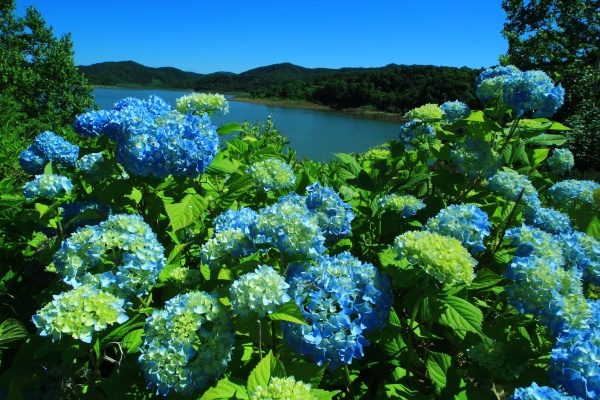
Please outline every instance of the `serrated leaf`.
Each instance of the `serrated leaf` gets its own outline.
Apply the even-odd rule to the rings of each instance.
[[[8,318],[0,324],[0,349],[4,349],[8,348],[6,344],[23,339],[27,337],[27,330],[23,324],[19,321],[12,318]]]
[[[316,400],[329,400],[333,399],[336,395],[340,393],[340,391],[339,390],[333,391],[327,391],[320,389],[315,389],[311,390],[311,392],[317,395]]]
[[[591,237],[592,237],[597,240],[600,240],[600,220],[596,214],[591,220],[588,226],[587,225],[586,234]]]
[[[233,161],[225,158],[221,157],[216,157],[209,165],[206,170],[206,174],[225,175],[231,174],[237,171],[239,165]]]
[[[134,353],[138,351],[139,347],[142,343],[142,337],[144,333],[144,328],[140,329],[136,329],[128,333],[124,336],[122,340],[123,344],[123,348],[127,349],[127,353]]]
[[[436,386],[436,391],[439,395],[442,389],[446,387],[447,379],[447,372],[451,365],[451,357],[448,355],[431,351],[426,350],[428,358],[426,363],[428,374],[432,382]]]
[[[444,310],[442,310],[439,322],[444,325],[452,328],[458,330],[468,331],[476,333],[483,337],[485,337],[481,329],[483,319],[483,315],[480,309],[466,300],[455,296],[439,296],[438,299],[443,305]]]
[[[235,132],[239,132],[243,131],[243,128],[239,123],[235,122],[231,122],[221,126],[216,130],[219,136],[230,134]]]
[[[278,306],[275,312],[269,315],[270,320],[281,320],[297,324],[306,324],[304,316],[300,308],[296,302],[292,299],[285,303]]]
[[[180,203],[169,204],[165,203],[164,206],[170,221],[170,225],[174,232],[189,225],[200,217],[200,216],[205,210],[207,206],[206,200],[201,196],[197,194],[187,194]]]
[[[570,130],[572,129],[568,127],[561,124],[557,122],[553,122],[551,126],[550,125],[549,130],[559,130],[557,131],[564,130]]]
[[[248,379],[248,383],[247,387],[250,392],[258,390],[258,386],[267,387],[271,377],[277,377],[284,378],[286,377],[285,370],[282,363],[270,351],[267,356],[263,358],[251,372]]]
[[[248,399],[248,394],[246,388],[230,381],[226,378],[222,378],[224,379],[219,380],[215,386],[207,389],[199,400],[218,400],[235,398],[238,399]]]
[[[355,177],[358,176],[361,170],[361,167],[353,156],[343,153],[334,153],[333,155],[342,161],[348,168],[349,172],[355,176]]]
[[[318,387],[323,377],[326,365],[319,366],[314,363],[305,363],[300,362],[292,364],[286,366],[286,370],[287,376],[293,376],[298,382],[298,380],[311,385],[314,388]]]
[[[566,143],[567,139],[564,135],[546,134],[542,134],[525,140],[525,143],[529,145],[542,146],[548,146],[553,145],[560,146]]]

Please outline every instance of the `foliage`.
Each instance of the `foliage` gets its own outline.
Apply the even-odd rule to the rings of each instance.
[[[207,109],[198,96],[179,111],[168,108],[159,98],[125,99],[112,110],[94,111],[75,117],[74,126],[81,137],[79,158],[72,164],[47,159],[42,176],[45,180],[69,179],[71,190],[48,196],[42,191],[25,190],[11,178],[0,181],[0,311],[7,323],[0,324],[2,355],[0,384],[9,398],[157,398],[242,399],[311,396],[318,399],[479,399],[596,396],[600,265],[600,188],[585,181],[577,181],[548,158],[566,142],[566,126],[532,114],[553,109],[562,101],[544,75],[539,86],[516,87],[500,69],[484,71],[476,83],[488,87],[483,110],[460,108],[459,117],[446,118],[449,108],[430,103],[411,111],[412,123],[401,128],[399,138],[366,155],[339,154],[329,164],[298,159],[269,119],[264,125],[230,124],[215,128],[209,115],[202,118],[191,113]],[[199,152],[195,145],[219,135],[216,151]],[[144,171],[130,154],[147,165],[164,160]],[[516,110],[513,93],[525,90]],[[471,153],[489,159],[478,167]],[[285,173],[282,185],[272,171]],[[164,173],[163,165],[178,165]],[[65,144],[52,139],[58,150]]]

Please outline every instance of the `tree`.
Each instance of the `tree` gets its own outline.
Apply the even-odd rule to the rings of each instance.
[[[36,134],[35,130],[56,128],[71,124],[75,116],[85,111],[94,104],[92,90],[84,76],[75,67],[72,48],[73,44],[69,34],[56,38],[51,27],[47,27],[40,13],[33,7],[28,8],[25,15],[21,17],[15,16],[15,0],[0,0],[0,97],[1,104],[12,104],[13,112],[23,116],[21,122],[30,127],[33,132],[26,132]],[[5,117],[0,117],[0,127],[7,123]]]
[[[508,42],[508,53],[500,58],[503,65],[512,64],[523,70],[538,69],[548,73],[555,81],[559,81],[565,89],[565,103],[554,118],[568,124],[576,125],[571,134],[571,150],[575,153],[577,167],[581,169],[600,169],[600,160],[591,165],[589,160],[598,160],[597,148],[600,143],[600,126],[597,119],[587,121],[587,118],[600,113],[600,15],[600,0],[503,0],[502,6],[508,15],[502,33]]]

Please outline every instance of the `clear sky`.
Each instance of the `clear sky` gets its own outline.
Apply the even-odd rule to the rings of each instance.
[[[380,67],[391,63],[479,68],[497,65],[499,56],[507,51],[507,43],[500,33],[506,17],[499,0],[342,0],[237,0],[221,1],[189,0],[17,0],[17,14],[22,15],[27,6],[35,6],[57,35],[71,32],[77,65],[87,65],[107,61],[134,61],[150,67],[168,66],[199,73],[225,71],[240,73],[257,67],[286,62],[309,68]]]

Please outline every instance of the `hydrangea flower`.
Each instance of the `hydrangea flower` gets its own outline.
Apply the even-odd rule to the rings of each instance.
[[[131,108],[144,109],[151,113],[154,117],[163,116],[167,114],[171,111],[171,107],[165,100],[160,97],[156,95],[150,95],[147,100],[142,100],[138,98],[130,97],[124,98],[119,101],[114,105],[113,110],[120,112],[124,111],[126,109]]]
[[[500,194],[509,201],[516,201],[521,191],[523,191],[521,202],[532,207],[540,207],[541,205],[537,191],[533,186],[527,176],[519,174],[518,172],[509,169],[507,170],[499,171],[489,179],[489,189]]]
[[[423,229],[429,231],[454,238],[461,241],[464,247],[468,249],[473,254],[487,249],[483,243],[484,237],[490,234],[491,223],[489,222],[487,214],[473,204],[461,204],[459,205],[451,205],[440,211],[436,216],[429,219]]]
[[[427,142],[433,141],[436,137],[436,133],[434,128],[430,125],[422,123],[416,120],[412,120],[400,126],[399,136],[400,142],[402,142],[405,146],[410,145],[410,140],[416,139],[423,140]]]
[[[532,255],[544,258],[550,258],[560,265],[564,265],[564,258],[562,252],[562,247],[559,238],[541,229],[526,225],[521,227],[506,229],[504,239],[511,239],[511,246],[516,246],[515,256],[526,257]]]
[[[507,78],[513,75],[517,75],[522,72],[514,66],[510,65],[508,66],[492,67],[487,69],[480,74],[476,80],[475,84],[476,88],[476,96],[482,101],[488,101],[501,95],[504,82]]]
[[[556,390],[556,389],[546,386],[539,386],[534,382],[528,387],[515,389],[514,394],[507,399],[510,400],[583,400],[578,397],[570,396]]]
[[[575,208],[585,204],[594,204],[593,194],[594,190],[600,188],[600,184],[596,182],[588,180],[579,180],[571,179],[555,183],[548,189],[547,193],[555,204],[563,209],[567,210]]]
[[[91,284],[117,294],[121,297],[139,296],[147,294],[150,286],[154,284],[159,274],[166,264],[164,249],[150,228],[139,215],[116,214],[97,225],[77,229],[69,238],[62,242],[61,247],[54,256],[54,264],[57,271],[66,283],[74,287],[80,286],[84,284]],[[113,257],[112,263],[103,262],[104,258]]]
[[[253,240],[255,244],[272,243],[278,248],[281,253],[286,253],[291,255],[298,253],[311,257],[314,257],[325,252],[324,242],[325,238],[319,226],[317,215],[308,210],[307,205],[301,205],[291,201],[283,201],[264,208],[260,210],[256,218],[255,229]]]
[[[596,328],[589,328],[559,336],[552,350],[550,358],[550,365],[548,370],[552,383],[568,393],[586,399],[596,399],[600,397],[600,330]]]
[[[440,282],[448,284],[461,283],[471,284],[475,276],[474,269],[477,263],[460,241],[452,237],[445,236],[429,231],[409,231],[397,236],[391,249],[398,253],[397,259],[406,258],[413,265],[418,265],[426,272]]]
[[[207,113],[209,116],[215,113],[220,113],[224,115],[229,112],[229,104],[223,95],[218,94],[192,93],[192,94],[180,97],[176,101],[176,108],[180,113],[185,114],[189,111],[194,114],[200,115]]]
[[[469,116],[471,111],[468,105],[457,100],[455,101],[448,101],[442,104],[440,108],[443,112],[442,118],[449,123],[453,123],[461,119],[465,118]]]
[[[243,207],[238,210],[229,209],[215,218],[214,223],[214,231],[217,233],[221,231],[235,229],[242,230],[245,234],[250,235],[254,228],[257,212],[247,207]]]
[[[62,165],[73,167],[78,157],[79,151],[79,146],[73,144],[61,137],[50,131],[45,131],[37,136],[32,144],[20,154],[20,164],[24,171],[31,174],[38,174],[42,173],[45,165],[49,162],[53,162],[53,164]]]
[[[497,173],[502,164],[502,157],[493,149],[491,144],[485,141],[473,138],[466,137],[464,141],[456,143],[452,148],[450,154],[450,159],[458,168],[459,172],[467,174],[469,178],[473,179],[480,174],[484,178],[488,179]]]
[[[94,138],[102,135],[104,129],[107,122],[111,116],[111,111],[103,110],[96,110],[78,115],[75,120],[73,128],[76,133],[83,137]]]
[[[98,201],[81,201],[83,202],[78,202],[66,204],[61,204],[63,228],[67,232],[73,232],[76,228],[96,223],[100,220],[104,220],[108,218],[109,214],[111,214],[111,208],[107,205]],[[72,223],[70,222],[75,218],[80,216],[88,210],[93,211],[97,214],[98,219],[81,219]],[[64,225],[69,224],[68,227]]]
[[[44,198],[52,199],[60,197],[64,192],[68,193],[73,189],[73,185],[68,177],[52,174],[50,175],[45,174],[41,175],[36,175],[34,180],[26,183],[23,187],[23,193],[28,201],[37,196],[46,197]]]
[[[167,280],[180,290],[195,286],[197,284],[201,282],[201,277],[199,269],[193,269],[185,267],[179,266],[169,271],[171,272],[168,274]]]
[[[118,146],[122,145],[128,138],[130,131],[141,130],[154,124],[156,117],[153,113],[143,106],[128,106],[124,105],[120,110],[112,110],[109,114],[102,130],[102,135],[113,141],[117,142]]]
[[[259,317],[263,317],[274,312],[278,306],[285,303],[290,300],[290,296],[285,292],[290,286],[281,275],[270,266],[260,265],[254,272],[245,274],[238,279],[230,286],[229,295],[233,313],[242,316],[246,316],[252,312],[256,312]]]
[[[444,112],[439,105],[430,103],[410,110],[404,116],[412,120],[416,120],[422,122],[431,122],[442,119]]]
[[[142,176],[147,176],[151,175],[160,178],[165,178],[169,175],[195,177],[203,173],[217,154],[219,141],[216,129],[206,116],[200,117],[188,113],[182,121],[178,118],[165,119],[163,124],[152,124],[136,128],[130,127],[128,136],[118,146],[117,160],[121,163],[127,172]]]
[[[597,285],[600,285],[600,243],[595,239],[582,232],[573,231],[573,233],[561,235],[559,239],[564,257],[567,265],[574,266],[583,272],[582,280],[586,281],[590,281]]]
[[[569,149],[564,148],[554,149],[551,156],[547,160],[548,165],[551,171],[557,174],[561,174],[565,173],[570,170],[574,167],[574,157],[572,153]]]
[[[570,233],[572,230],[572,223],[569,216],[557,210],[550,208],[525,206],[523,209],[523,216],[526,223],[532,226],[543,230],[552,234]]]
[[[330,187],[320,187],[320,184],[317,182],[307,187],[307,194],[305,198],[305,204],[308,210],[316,215],[318,224],[325,237],[325,244],[330,245],[334,244],[340,239],[349,235],[351,231],[351,222],[355,216],[351,206],[343,201],[338,194]]]
[[[220,262],[227,257],[232,257],[234,258],[247,256],[256,252],[256,248],[250,236],[240,229],[226,229],[215,232],[215,235],[202,245],[200,252],[200,256],[203,263],[208,265],[212,269],[216,269],[220,266]]]
[[[138,360],[145,375],[149,388],[156,389],[156,393],[166,396],[172,391],[182,395],[190,395],[197,389],[202,388],[211,380],[216,380],[225,369],[230,359],[235,336],[232,332],[232,321],[227,308],[219,302],[218,295],[195,291],[179,295],[167,301],[163,309],[154,311],[147,319],[144,328],[143,342],[140,346],[140,355]]]
[[[346,251],[336,256],[319,256],[313,263],[305,262],[290,264],[286,280],[291,284],[288,292],[300,307],[307,322],[305,325],[283,322],[282,327],[284,339],[295,352],[311,358],[319,365],[327,363],[331,371],[351,363],[353,359],[361,359],[364,353],[364,347],[369,344],[364,335],[383,328],[387,322],[393,301],[389,280],[385,275],[381,275],[373,265],[361,262]]]
[[[507,357],[509,354],[504,343],[493,339],[486,339],[471,347],[467,351],[468,357],[476,362],[487,370],[491,375],[501,377],[506,380],[511,380],[517,378],[526,367],[526,363],[520,364],[512,362],[511,357]]]
[[[521,116],[529,112],[533,112],[533,118],[551,117],[564,102],[564,90],[560,84],[555,87],[553,82],[544,71],[531,70],[519,74],[517,73],[509,75],[503,82],[503,100],[504,104],[514,109],[517,116]]]
[[[250,391],[250,400],[279,400],[283,399],[290,400],[305,400],[313,398],[317,398],[311,394],[311,385],[297,380],[292,376],[287,378],[271,377],[271,378],[267,387],[258,386],[255,391]]]
[[[281,189],[293,186],[296,180],[296,177],[291,167],[287,163],[275,158],[270,158],[254,163],[248,167],[247,171],[254,179],[256,186],[263,187],[265,191],[276,189]]]
[[[104,158],[102,153],[92,153],[84,156],[75,162],[75,167],[80,169],[84,176],[92,183],[96,183],[109,175],[109,171],[104,164]]]
[[[423,201],[411,195],[387,194],[378,200],[379,209],[395,211],[401,213],[403,218],[408,218],[415,215],[417,211],[426,207]]]
[[[383,160],[389,159],[391,156],[391,152],[389,149],[377,148],[371,148],[366,151],[362,156],[363,159],[368,160],[374,161]]]
[[[584,296],[581,280],[581,272],[574,268],[564,269],[553,259],[533,255],[526,257],[514,257],[505,274],[508,279],[512,280],[513,284],[505,287],[510,303],[522,314],[531,314],[538,318],[541,324],[549,327],[555,335],[566,329],[578,329],[587,325],[587,321],[591,314],[591,310]]]
[[[125,310],[130,304],[126,305],[124,300],[100,289],[89,285],[83,285],[68,291],[53,296],[53,300],[47,304],[32,317],[40,336],[51,336],[53,342],[61,339],[64,334],[87,343],[91,342],[94,332],[99,332],[116,323],[120,324],[128,320]]]

